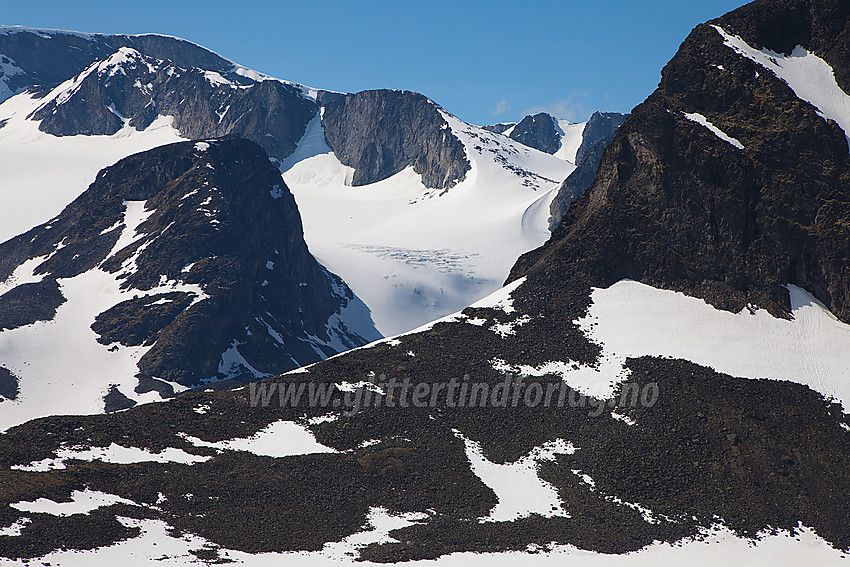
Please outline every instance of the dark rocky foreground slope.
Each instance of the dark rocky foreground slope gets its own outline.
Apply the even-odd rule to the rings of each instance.
[[[367,342],[339,320],[340,314],[355,298],[342,280],[324,270],[307,251],[295,200],[267,156],[255,143],[238,138],[171,144],[125,158],[100,172],[94,183],[56,218],[0,246],[0,280],[4,281],[24,263],[33,262],[36,282],[19,285],[0,296],[0,324],[5,330],[55,318],[57,309],[67,301],[61,290],[68,280],[96,270],[112,274],[123,293],[92,321],[79,321],[81,334],[89,324],[103,345],[150,346],[138,362],[138,393],[155,389],[168,396],[173,388],[160,380],[191,386],[228,379],[244,382],[300,366]]]
[[[607,553],[625,553],[659,541],[674,542],[720,524],[745,537],[806,526],[837,548],[850,550],[850,419],[840,406],[807,387],[778,380],[734,378],[684,360],[640,356],[627,361],[631,381],[640,388],[657,383],[660,395],[655,406],[616,408],[635,423],[630,425],[607,404],[592,418],[586,406],[455,408],[439,393],[432,407],[385,407],[367,407],[352,415],[342,412],[343,392],[336,391],[325,409],[253,404],[251,390],[194,394],[108,416],[44,418],[0,435],[0,517],[7,526],[25,515],[8,504],[45,497],[60,501],[84,486],[134,501],[67,518],[35,513],[19,537],[0,536],[0,555],[33,558],[60,547],[90,548],[138,535],[115,516],[158,518],[182,532],[199,534],[217,546],[251,551],[314,550],[364,528],[369,508],[426,513],[416,525],[392,532],[397,541],[361,549],[361,557],[384,562],[432,557],[458,550],[495,551],[563,543]],[[587,311],[591,288],[628,278],[702,297],[721,308],[738,311],[749,303],[788,316],[788,282],[807,288],[848,323],[846,284],[850,161],[844,133],[795,96],[786,84],[728,48],[714,27],[696,27],[665,70],[660,88],[630,116],[603,154],[593,186],[574,203],[548,243],[519,261],[510,279],[525,278],[512,294],[512,309],[469,308],[454,322],[437,323],[432,329],[337,357],[301,372],[270,379],[262,385],[358,382],[372,377],[435,383],[469,375],[494,387],[507,377],[501,368],[561,361],[569,365],[597,364],[601,349],[574,322]],[[511,521],[479,522],[496,504],[495,494],[472,472],[461,435],[479,443],[492,462],[514,462],[548,441],[568,440],[579,449],[539,463],[539,476],[554,486],[570,517],[532,516]],[[798,43],[818,53],[838,71],[849,63],[825,48],[842,39],[850,16],[837,2],[761,1],[714,22],[754,44],[782,29],[785,44],[760,44],[778,50]],[[143,463],[129,465],[69,461],[64,469],[33,473],[11,467],[53,457],[60,446],[105,447],[112,443],[161,450],[172,446],[211,459],[194,465]],[[272,458],[241,451],[197,447],[186,435],[212,442],[250,435],[278,420],[294,420],[310,428],[319,441],[340,452]],[[745,146],[741,150],[682,114],[700,112]],[[546,387],[562,383],[559,374],[525,377]],[[513,334],[497,331],[512,322]]]

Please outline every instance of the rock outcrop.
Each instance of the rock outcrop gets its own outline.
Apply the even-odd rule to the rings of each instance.
[[[547,113],[538,113],[538,114],[526,116],[514,127],[510,134],[511,138],[530,147],[537,149],[546,153],[553,154],[561,147],[561,132],[556,119]]]
[[[342,163],[355,169],[351,183],[356,186],[368,184],[383,180],[411,166],[420,175],[425,187],[437,189],[449,189],[463,179],[470,167],[463,144],[451,131],[447,122],[440,113],[440,107],[422,95],[406,91],[388,90],[371,90],[336,98],[327,102],[324,108],[322,123],[328,143]]]

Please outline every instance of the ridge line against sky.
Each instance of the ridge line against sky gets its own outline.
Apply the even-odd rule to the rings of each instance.
[[[516,121],[526,114],[544,111],[569,120],[582,122],[595,110],[628,112],[657,88],[661,70],[693,27],[745,4],[740,0],[704,0],[696,3],[667,0],[532,1],[523,4],[501,0],[488,1],[438,0],[427,3],[379,0],[357,3],[330,0],[320,3],[264,0],[247,0],[235,5],[216,0],[179,2],[159,0],[122,3],[119,11],[113,1],[95,0],[82,3],[49,0],[36,3],[11,2],[4,6],[1,24],[102,33],[157,33],[180,37],[201,45],[243,65],[269,75],[323,89],[351,92],[379,88],[405,89],[423,93],[465,121],[478,124]]]

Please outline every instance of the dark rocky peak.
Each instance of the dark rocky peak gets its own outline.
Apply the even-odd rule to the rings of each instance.
[[[66,299],[61,292],[66,281],[95,270],[111,275],[117,283],[116,301],[92,321],[80,321],[81,333],[90,324],[102,345],[150,346],[138,362],[139,393],[155,389],[168,396],[172,387],[159,379],[191,386],[223,380],[249,381],[308,364],[371,340],[346,327],[341,312],[357,301],[342,280],[323,269],[307,251],[296,203],[277,170],[259,146],[245,139],[233,138],[171,144],[125,158],[100,172],[88,190],[48,223],[0,245],[0,281],[29,261],[35,283],[18,286],[0,297],[0,321],[13,321],[6,329],[53,318]],[[30,304],[21,306],[21,298],[30,297]]]
[[[513,122],[511,123],[498,123],[498,124],[482,126],[485,130],[500,134],[505,132],[518,124]]]
[[[603,152],[611,142],[617,130],[623,123],[628,115],[617,113],[595,112],[588,121],[582,133],[582,141],[576,153],[576,168],[562,184],[550,206],[550,212],[549,227],[552,232],[556,229],[569,206],[589,188],[593,180]]]
[[[140,130],[147,128],[160,116],[170,116],[174,127],[185,137],[195,139],[237,134],[261,145],[271,157],[281,160],[293,152],[310,121],[319,109],[314,102],[304,97],[300,88],[272,79],[242,84],[227,78],[219,72],[194,67],[184,68],[172,62],[148,56],[131,47],[122,47],[103,60],[92,63],[77,76],[54,89],[38,109],[32,113],[31,119],[41,121],[39,128],[43,131],[57,136],[84,135],[110,135],[127,126]]]
[[[326,139],[337,157],[342,163],[355,169],[352,182],[355,186],[373,183],[387,178],[410,166],[420,175],[426,188],[449,189],[463,179],[470,167],[463,144],[453,133],[441,113],[441,108],[421,94],[395,90],[371,90],[334,98],[326,103],[322,118]]]
[[[600,143],[607,145],[612,140],[614,135],[619,128],[625,121],[628,115],[619,113],[597,111],[592,114],[585,127],[582,133],[582,142],[577,151],[576,158],[576,165],[580,165],[588,161],[588,155],[592,153],[594,147]]]
[[[850,15],[850,4],[842,0],[757,0],[709,23],[723,26],[726,31],[742,37],[752,46],[758,49],[766,48],[778,53],[789,54],[799,45],[818,55],[832,65],[838,83],[845,92],[850,92],[850,29],[846,26]]]
[[[524,117],[512,130],[509,137],[525,145],[553,155],[561,146],[561,140],[563,133],[559,128],[557,120],[546,112]]]
[[[569,263],[571,269],[584,271],[603,287],[625,277],[702,297],[716,306],[738,312],[751,303],[780,315],[789,313],[788,283],[807,289],[843,321],[850,322],[850,277],[846,271],[850,210],[850,166],[846,133],[812,104],[800,98],[785,79],[728,46],[714,25],[748,34],[743,40],[769,42],[773,30],[803,30],[790,42],[772,46],[780,50],[809,39],[823,50],[825,38],[839,39],[850,22],[850,12],[834,2],[759,2],[694,30],[664,70],[660,88],[635,110],[605,151],[591,188],[571,208],[547,245],[519,260],[512,277],[516,277],[532,268]],[[850,67],[850,62],[834,51],[823,51],[838,78]],[[840,25],[823,18],[843,16]]]

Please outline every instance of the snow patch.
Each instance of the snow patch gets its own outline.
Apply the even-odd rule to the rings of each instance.
[[[245,451],[258,455],[279,458],[293,456],[326,453],[336,453],[336,450],[319,443],[307,428],[292,421],[277,421],[267,426],[249,438],[239,438],[216,442],[209,442],[181,433],[180,436],[197,447],[207,447],[222,450]]]
[[[13,465],[11,469],[32,472],[46,472],[52,470],[65,469],[67,460],[98,461],[106,463],[129,464],[148,462],[165,463],[177,463],[190,465],[208,460],[212,457],[193,455],[177,448],[167,448],[157,453],[153,453],[149,450],[135,447],[124,447],[113,442],[109,447],[94,447],[87,449],[61,448],[56,451],[56,457],[33,462],[27,465]]]
[[[558,454],[573,454],[577,449],[567,442],[560,439],[552,441],[534,449],[530,453],[514,463],[496,464],[485,458],[480,444],[467,438],[458,431],[454,430],[455,435],[464,441],[467,456],[473,471],[482,481],[496,493],[499,502],[489,515],[479,521],[510,521],[536,514],[546,517],[569,517],[565,510],[555,487],[539,478],[537,471],[539,462],[545,460],[553,461]]]
[[[10,506],[23,512],[36,513],[45,513],[57,516],[65,517],[78,514],[87,514],[96,509],[120,503],[132,505],[138,505],[134,502],[111,494],[86,489],[82,491],[76,490],[72,493],[70,502],[58,502],[45,498],[40,498],[34,501],[11,503]]]
[[[779,319],[760,309],[732,313],[716,309],[702,300],[629,280],[623,280],[606,289],[593,288],[588,314],[575,322],[589,338],[603,347],[604,366],[612,373],[628,358],[648,355],[685,359],[735,377],[778,379],[802,384],[841,403],[846,411],[850,410],[850,326],[838,320],[828,309],[805,290],[793,285],[788,286],[793,316],[791,320]],[[565,379],[576,374],[566,370]]]
[[[396,539],[389,535],[390,531],[400,529],[414,525],[419,521],[429,518],[428,514],[415,512],[410,513],[394,514],[382,507],[370,507],[367,516],[368,529],[351,535],[339,542],[326,543],[322,551],[323,555],[340,561],[356,557],[358,550],[368,545],[375,544],[398,543]]]
[[[683,113],[687,119],[703,126],[712,132],[720,139],[730,144],[739,149],[744,150],[744,145],[736,139],[729,136],[712,123],[704,116],[698,113]]]
[[[18,520],[9,526],[4,528],[0,529],[0,536],[15,537],[20,536],[24,528],[30,523],[31,523],[31,519],[27,517],[23,517]]]
[[[234,339],[229,348],[223,352],[218,367],[218,372],[228,378],[234,378],[240,376],[246,372],[250,372],[256,380],[272,376],[270,374],[261,372],[250,364],[239,351],[238,348],[242,344],[238,340]]]
[[[526,277],[523,276],[480,300],[473,303],[470,307],[478,309],[482,308],[499,309],[509,314],[514,312],[512,293],[526,281]]]

